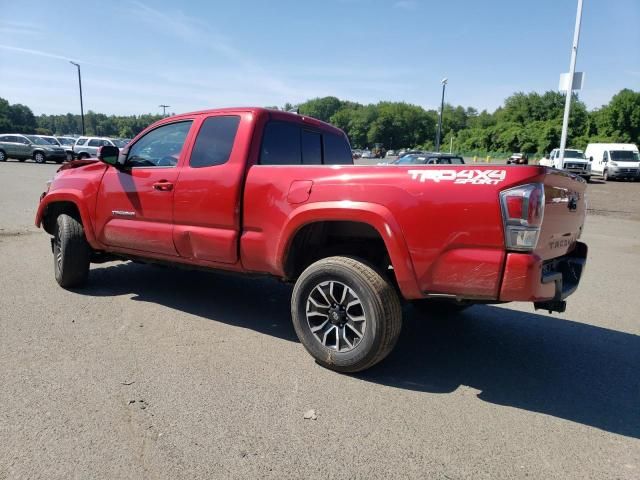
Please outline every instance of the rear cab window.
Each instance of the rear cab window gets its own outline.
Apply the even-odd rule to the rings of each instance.
[[[221,165],[227,162],[231,154],[234,144],[240,120],[240,116],[235,115],[229,116],[215,116],[206,118],[199,130],[191,155],[189,165],[194,168],[207,167],[212,166]]]
[[[352,165],[353,161],[350,147],[348,142],[344,136],[329,131],[317,130],[292,122],[287,122],[274,120],[267,123],[264,130],[259,160],[259,164],[266,165]]]

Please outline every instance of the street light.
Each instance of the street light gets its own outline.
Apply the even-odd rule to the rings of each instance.
[[[82,134],[84,137],[85,133],[85,125],[83,109],[83,97],[82,93],[81,74],[80,66],[79,64],[72,61],[70,61],[70,63],[76,66],[78,71],[79,90],[80,96],[81,117],[82,125]]]
[[[445,90],[448,79],[444,77],[441,82],[442,86],[442,92],[441,107],[439,116],[439,120],[437,132],[436,143],[435,148],[436,152],[440,152],[440,142],[442,127],[442,121],[444,104]]]
[[[574,87],[574,80],[575,68],[579,42],[582,13],[583,0],[578,0],[577,10],[574,31],[574,35],[571,53],[570,66],[568,77],[568,82],[561,135],[560,150],[559,154],[560,156],[561,168],[564,164],[564,159],[570,111],[572,95]]]

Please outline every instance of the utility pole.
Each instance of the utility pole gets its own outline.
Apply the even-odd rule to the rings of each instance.
[[[441,82],[442,86],[442,92],[441,107],[439,116],[439,120],[437,132],[436,143],[435,148],[436,152],[440,152],[440,143],[442,127],[443,110],[444,104],[445,90],[448,79],[444,77]]]
[[[79,86],[80,102],[81,112],[82,132],[83,137],[85,134],[85,123],[83,109],[83,96],[82,92],[81,75],[81,69],[79,64],[72,61],[69,62],[77,67],[78,75]]]
[[[569,74],[564,113],[562,130],[559,155],[560,155],[561,166],[563,165],[567,136],[569,118],[574,82],[574,78],[580,31],[582,12],[583,0],[578,0],[577,12],[576,17],[573,42],[571,56]]]
[[[169,105],[162,104],[158,106],[163,109],[163,117],[167,116],[166,115],[166,109],[170,107],[170,105]]]

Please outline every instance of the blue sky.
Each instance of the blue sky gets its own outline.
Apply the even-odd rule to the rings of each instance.
[[[82,63],[85,109],[112,114],[159,112],[158,104],[169,104],[171,113],[233,105],[281,105],[327,95],[367,103],[383,100],[404,101],[434,109],[439,103],[441,77],[448,77],[447,102],[492,110],[514,91],[542,91],[557,89],[559,74],[568,68],[577,0],[449,0],[445,1],[409,0],[271,0],[195,1],[115,0],[104,2],[84,0],[56,1],[2,0],[0,23],[0,97],[30,106],[36,114],[78,112],[77,74],[69,59]],[[636,0],[585,0],[577,70],[585,72],[585,84],[580,96],[591,109],[608,102],[611,96],[622,88],[640,89],[640,2]]]

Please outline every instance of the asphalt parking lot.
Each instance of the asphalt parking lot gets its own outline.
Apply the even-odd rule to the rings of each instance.
[[[475,306],[456,318],[424,319],[407,306],[401,341],[384,363],[360,375],[340,375],[317,366],[297,341],[289,317],[290,288],[275,281],[123,263],[93,265],[89,287],[71,293],[55,283],[48,235],[32,226],[38,197],[58,166],[8,162],[0,166],[0,479],[137,478],[477,478],[639,479],[640,470],[640,182],[596,182],[588,186],[589,214],[583,238],[591,249],[584,281],[563,315],[534,312],[531,305]],[[308,409],[316,410],[317,421],[302,418]]]

